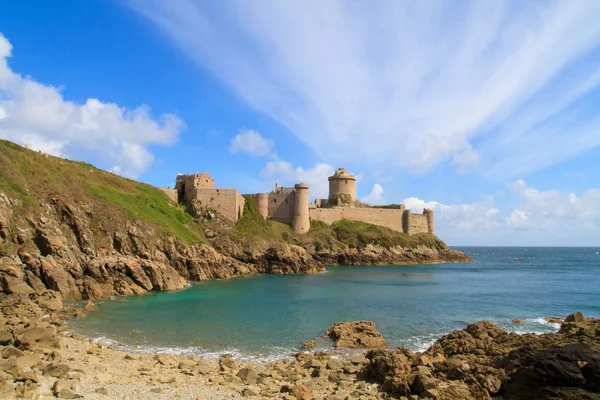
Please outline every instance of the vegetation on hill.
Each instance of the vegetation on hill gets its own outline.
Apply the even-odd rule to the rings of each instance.
[[[181,208],[169,201],[168,197],[160,189],[106,172],[86,163],[67,160],[32,151],[7,141],[0,140],[0,189],[9,196],[21,200],[24,214],[40,211],[40,202],[47,202],[54,198],[59,198],[66,203],[91,205],[98,218],[108,223],[129,220],[141,220],[153,225],[160,233],[177,237],[187,243],[204,242],[201,226]]]

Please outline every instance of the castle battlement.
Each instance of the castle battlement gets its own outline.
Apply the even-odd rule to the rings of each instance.
[[[309,232],[311,219],[322,221],[328,224],[344,219],[366,222],[386,227],[396,231],[411,234],[425,232],[434,233],[434,212],[429,209],[424,209],[422,214],[413,213],[401,204],[394,207],[372,207],[366,206],[356,207],[356,177],[343,168],[338,168],[332,176],[328,177],[329,185],[329,195],[327,199],[316,199],[313,204],[309,204],[309,185],[300,182],[292,187],[281,187],[276,184],[274,189],[267,193],[257,193],[248,195],[255,203],[260,214],[263,218],[290,224],[298,234]],[[164,189],[171,198],[176,197],[179,203],[198,201],[204,206],[214,208],[226,218],[235,222],[243,213],[245,200],[236,189],[216,189],[214,179],[207,172],[197,174],[177,175],[175,189]]]

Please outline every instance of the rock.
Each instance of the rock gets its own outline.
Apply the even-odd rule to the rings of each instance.
[[[439,380],[435,378],[430,375],[423,374],[418,372],[415,377],[411,386],[411,390],[415,393],[419,393],[419,394],[428,390],[437,388]]]
[[[66,373],[70,371],[70,367],[68,365],[64,364],[58,364],[52,363],[45,367],[43,371],[43,376],[49,376],[57,378],[59,378],[66,374]]]
[[[233,358],[231,354],[223,354],[225,355],[221,355],[219,359],[219,363],[221,371],[230,370],[235,370],[237,369],[237,365]]]
[[[81,319],[86,318],[87,316],[85,312],[81,310],[77,310],[74,314],[75,317]]]
[[[502,383],[500,379],[495,376],[487,376],[481,381],[481,386],[486,389],[489,393],[490,395],[494,395],[498,393],[500,391]]]
[[[345,364],[344,362],[338,359],[329,359],[328,361],[327,359],[326,365],[327,369],[334,370],[342,370]]]
[[[182,370],[190,370],[196,367],[197,363],[194,361],[188,359],[184,359],[178,364],[178,368]]]
[[[251,385],[246,387],[245,387],[243,391],[242,392],[243,395],[247,397],[255,396],[259,396],[260,394],[260,390],[257,386]]]
[[[420,394],[420,398],[423,399],[431,399],[435,400],[440,399],[439,391],[436,389],[428,389]]]
[[[11,332],[6,329],[0,329],[0,345],[4,345],[3,346],[11,344],[13,341],[13,336]]]
[[[522,322],[523,321],[517,318],[514,318],[512,321],[513,324],[521,324]]]
[[[2,286],[4,291],[10,294],[19,294],[27,296],[35,292],[26,282],[21,279],[3,274],[2,279]]]
[[[334,340],[334,346],[337,347],[362,348],[385,348],[387,346],[381,334],[377,331],[374,323],[370,321],[358,321],[354,322],[348,322],[336,323],[329,328],[325,334],[327,336]]]
[[[4,370],[7,374],[12,375],[17,382],[23,382],[29,380],[37,383],[40,379],[39,375],[35,372],[28,368],[21,367],[13,364],[13,365],[6,368]]]
[[[399,349],[391,350],[379,349],[371,350],[366,353],[366,357],[370,362],[365,367],[361,375],[363,379],[371,379],[381,384],[382,391],[392,393],[401,396],[407,396],[411,395],[410,383],[408,377],[411,371],[412,361],[414,357],[414,353],[407,349]]]
[[[550,317],[545,317],[544,320],[549,323],[557,324],[561,324],[565,322],[564,321],[563,319],[559,317],[549,316]]]
[[[18,349],[11,345],[8,345],[2,349],[1,354],[3,358],[9,358],[13,356],[17,358],[24,356],[25,354],[22,350]]]
[[[63,379],[58,379],[54,384],[52,389],[55,395],[58,395],[62,390],[67,389],[72,390],[70,391],[75,391],[77,386],[77,382],[73,380]]]
[[[571,314],[565,318],[564,322],[566,323],[573,322],[582,322],[585,320],[582,313],[580,312],[576,312],[572,314]]]
[[[364,356],[366,355],[362,354],[356,354],[358,355],[354,355],[350,360],[353,364],[362,365],[369,363],[369,359]]]
[[[94,304],[91,300],[87,300],[85,307],[84,305],[84,310],[87,312],[95,311],[96,310],[96,306]]]
[[[600,361],[600,351],[592,349],[588,344],[571,344],[558,348],[552,348],[544,350],[537,350],[526,347],[513,351],[506,357],[504,363],[508,373],[508,378],[502,386],[505,398],[511,400],[520,400],[550,397],[542,397],[542,393],[546,392],[551,388],[560,387],[574,391],[577,388],[581,388],[589,383],[580,365],[584,366]]]
[[[246,383],[251,384],[255,384],[258,377],[257,373],[254,369],[250,368],[243,368],[238,371],[237,376],[239,378]]]
[[[314,397],[313,392],[311,389],[304,385],[296,385],[291,387],[291,394],[298,400],[313,400]]]
[[[306,341],[301,344],[301,348],[304,349],[313,349],[316,345],[316,344],[315,340],[309,340],[307,341]]]
[[[56,396],[61,399],[77,399],[82,398],[84,397],[74,392],[73,390],[69,389],[63,389],[59,392],[58,392]]]

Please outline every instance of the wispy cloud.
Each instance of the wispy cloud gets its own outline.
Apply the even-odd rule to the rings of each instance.
[[[461,172],[475,171],[499,177],[522,176],[600,145],[600,136],[595,128],[600,120],[590,107],[600,85],[600,2],[592,0],[529,2],[515,1],[381,1],[376,3],[356,1],[268,1],[255,2],[179,0],[171,3],[159,0],[129,0],[129,4],[168,34],[181,49],[225,83],[249,105],[283,124],[326,161],[349,158],[423,171],[441,164],[450,164]]]
[[[91,97],[83,104],[65,100],[58,88],[38,82],[29,77],[24,77],[11,69],[8,63],[13,48],[7,38],[0,34],[0,138],[8,139],[38,150],[61,156],[79,157],[81,151],[92,151],[103,161],[112,166],[112,171],[134,178],[148,169],[153,161],[153,156],[148,147],[152,145],[168,145],[175,141],[179,133],[185,126],[184,121],[172,114],[164,114],[155,120],[150,114],[150,109],[145,105],[132,110],[121,107],[114,103],[104,103]]]

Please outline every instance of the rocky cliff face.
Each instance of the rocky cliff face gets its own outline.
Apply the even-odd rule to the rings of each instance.
[[[182,289],[188,285],[189,281],[244,276],[260,273],[313,273],[323,270],[322,264],[309,255],[303,248],[291,245],[271,247],[259,252],[247,250],[242,261],[218,252],[208,244],[187,245],[174,237],[165,237],[159,234],[148,224],[141,222],[130,222],[115,225],[118,229],[111,231],[101,221],[94,221],[94,211],[78,205],[68,204],[57,197],[42,206],[43,211],[40,215],[23,218],[15,212],[19,202],[0,192],[0,243],[3,249],[0,253],[0,276],[3,290],[9,293],[34,294],[50,289],[60,292],[64,300],[96,299],[116,295],[142,294],[153,290],[166,291]]]

